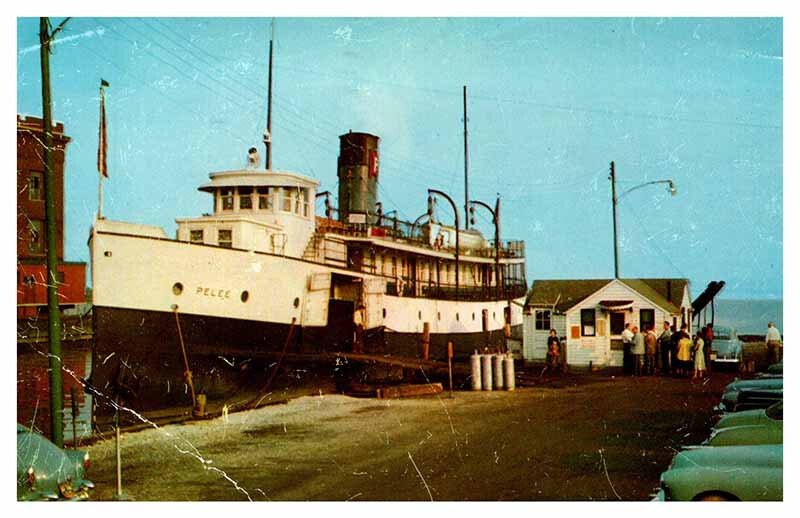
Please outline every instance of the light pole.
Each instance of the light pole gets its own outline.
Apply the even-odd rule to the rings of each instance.
[[[456,270],[455,272],[456,278],[455,297],[457,301],[459,297],[459,246],[460,242],[459,237],[459,226],[460,221],[457,207],[453,200],[448,195],[441,191],[433,189],[428,189],[429,201],[429,207],[428,214],[432,217],[433,208],[432,197],[434,195],[439,195],[446,199],[451,205],[453,209],[455,218],[455,232],[456,236],[455,241],[455,266]]]
[[[668,184],[668,191],[673,197],[678,193],[674,182],[670,179],[652,181],[643,183],[626,190],[617,197],[616,186],[615,165],[613,161],[610,164],[610,174],[609,179],[611,180],[612,192],[613,235],[614,239],[614,263],[615,279],[619,278],[618,244],[617,231],[617,204],[621,198],[633,191],[649,185],[658,184]]]
[[[474,214],[474,205],[480,206],[486,209],[492,215],[492,219],[494,226],[495,256],[495,285],[496,296],[499,296],[501,278],[499,264],[499,251],[500,247],[499,243],[500,233],[499,220],[500,198],[498,193],[496,201],[495,208],[493,209],[487,204],[478,200],[471,200],[468,202],[470,206],[470,217],[472,218]],[[471,222],[474,227],[474,218]]]

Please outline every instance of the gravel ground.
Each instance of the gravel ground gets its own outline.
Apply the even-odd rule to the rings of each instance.
[[[709,432],[712,409],[733,374],[717,373],[706,383],[670,378],[626,378],[586,374],[563,377],[547,385],[508,392],[457,392],[452,400],[443,395],[405,400],[362,399],[323,393],[297,398],[287,403],[229,415],[225,418],[166,426],[122,435],[123,483],[125,491],[134,500],[336,500],[647,500],[658,483],[658,478],[680,446],[701,442]],[[106,440],[89,447],[93,464],[89,475],[96,485],[93,500],[111,500],[115,486],[114,441]]]

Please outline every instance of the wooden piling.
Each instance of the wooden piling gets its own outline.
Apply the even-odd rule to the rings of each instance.
[[[422,345],[422,360],[429,360],[430,344],[430,327],[429,322],[424,322],[423,326]]]

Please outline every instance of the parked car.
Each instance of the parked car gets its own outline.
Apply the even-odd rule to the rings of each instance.
[[[737,380],[731,383],[726,387],[717,410],[728,412],[764,408],[782,399],[783,382],[782,378],[762,378],[747,380]]]
[[[735,328],[723,327],[715,327],[713,340],[711,346],[710,356],[712,360],[717,363],[726,363],[737,364],[742,361],[743,342],[739,339]]]
[[[783,373],[783,363],[782,361],[778,362],[778,363],[770,365],[767,369],[767,374],[774,375],[782,375]]]
[[[710,436],[703,444],[710,446],[736,446],[766,444],[783,444],[783,402],[779,401],[765,409],[747,410],[726,415],[716,424]]]
[[[736,446],[697,446],[679,452],[674,458],[668,470],[661,474],[660,487],[655,500],[671,501],[722,500],[766,501],[779,501],[783,499],[783,444],[772,444],[770,445]]]
[[[89,453],[81,451],[61,449],[44,437],[28,428],[17,424],[17,500],[83,500],[88,499],[90,489],[94,487],[94,483],[84,478],[89,465]]]

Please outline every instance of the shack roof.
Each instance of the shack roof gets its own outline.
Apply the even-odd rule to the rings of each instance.
[[[613,281],[615,279],[562,279],[558,280],[535,280],[526,300],[526,306],[535,307],[551,307],[558,313],[563,313],[575,306]],[[682,301],[684,289],[688,284],[688,279],[682,279],[652,278],[650,279],[618,279],[624,284],[659,306],[673,313],[679,313]]]

